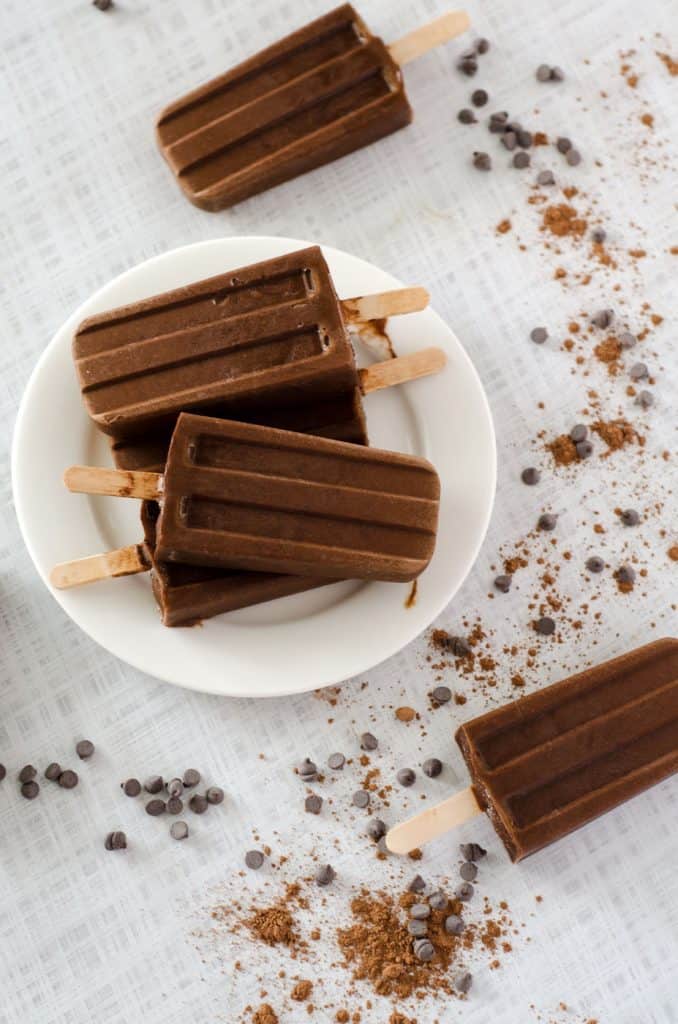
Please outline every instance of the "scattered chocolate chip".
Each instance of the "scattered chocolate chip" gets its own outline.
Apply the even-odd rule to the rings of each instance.
[[[352,802],[357,808],[364,809],[369,806],[370,800],[370,795],[368,791],[364,790],[359,790],[354,792],[352,798]]]
[[[523,483],[529,486],[534,486],[540,482],[541,474],[535,467],[528,467],[521,472],[521,479]]]
[[[45,778],[51,781],[57,781],[61,772],[61,768],[59,764],[55,762],[51,762],[46,768],[44,774]]]
[[[135,797],[139,795],[142,788],[140,782],[135,778],[130,778],[120,785],[126,795],[130,797]]]
[[[145,806],[146,813],[152,816],[158,816],[165,813],[166,809],[166,802],[158,797],[147,802]]]
[[[478,871],[476,864],[470,861],[464,861],[460,867],[459,874],[464,881],[471,882],[476,879]]]
[[[317,885],[323,887],[332,883],[336,877],[336,873],[330,864],[325,864],[318,869],[315,875],[315,880]]]
[[[77,773],[71,769],[67,769],[62,771],[57,780],[60,787],[67,789],[73,789],[78,785],[79,779]]]
[[[509,574],[501,574],[494,578],[494,587],[502,593],[506,594],[510,591],[512,583],[512,576]]]
[[[551,69],[551,80],[556,81],[563,81],[565,77],[564,71],[558,66],[553,66]]]
[[[0,783],[6,776],[6,767],[2,764],[0,764]]]
[[[90,741],[85,739],[80,741],[76,744],[76,752],[79,758],[83,760],[90,758],[93,754],[95,749],[94,744]]]
[[[446,909],[449,901],[446,895],[441,891],[437,889],[429,898],[429,904],[432,909],[438,911],[442,911]]]
[[[593,452],[593,444],[588,439],[575,444],[577,455],[580,460],[584,460],[590,457]]]
[[[467,843],[465,844],[461,844],[459,848],[462,856],[465,860],[476,862],[482,859],[486,856],[487,851],[478,844],[476,843]]]
[[[486,105],[489,99],[489,96],[486,90],[482,89],[473,90],[471,97],[472,104],[476,107],[482,107]]]
[[[526,151],[520,151],[514,155],[512,162],[514,168],[523,169],[529,166],[531,161],[530,156]]]
[[[435,949],[432,943],[426,938],[414,939],[413,946],[413,951],[415,956],[422,962],[430,962],[435,955]]]
[[[182,797],[184,790],[184,786],[182,780],[178,778],[174,778],[168,782],[167,787],[168,795],[171,797]]]
[[[594,326],[605,329],[612,324],[614,317],[614,312],[610,309],[603,309],[594,314],[591,321]]]
[[[473,155],[473,166],[477,169],[485,171],[489,171],[492,166],[491,157],[485,152],[476,151]]]
[[[450,688],[446,686],[441,685],[435,687],[432,692],[431,696],[434,702],[439,705],[445,704],[451,700],[452,694]]]
[[[307,813],[318,815],[321,811],[323,803],[323,798],[316,794],[312,794],[306,797],[304,806]]]
[[[186,839],[189,834],[189,828],[186,822],[181,820],[172,823],[169,830],[170,837],[175,840],[180,841]]]
[[[634,404],[638,405],[644,409],[650,408],[654,403],[654,397],[652,393],[646,390],[643,390],[636,396]]]
[[[200,772],[195,769],[189,768],[184,773],[182,779],[183,783],[186,788],[190,788],[195,786],[200,782],[201,778]]]
[[[548,333],[546,328],[542,327],[534,327],[530,333],[530,339],[536,344],[542,344],[546,341],[548,337]]]
[[[556,528],[558,516],[552,513],[543,513],[539,518],[537,524],[538,529],[543,531],[550,532]]]
[[[307,757],[297,766],[297,771],[302,780],[308,782],[315,780],[317,777],[317,765]]]
[[[489,132],[496,134],[500,134],[505,131],[508,114],[507,112],[498,112],[491,114],[488,123]]]
[[[338,752],[330,755],[327,763],[331,770],[340,770],[344,767],[346,759],[342,753]]]
[[[474,53],[464,53],[457,63],[457,69],[466,76],[471,77],[477,73],[478,67],[478,63]]]
[[[169,798],[166,804],[166,809],[169,814],[174,815],[182,813],[184,806],[183,801],[179,796],[174,796]]]
[[[360,737],[360,748],[365,751],[372,751],[378,749],[378,741],[374,735],[368,732],[364,732]]]
[[[21,795],[25,798],[30,800],[34,799],[39,795],[40,787],[38,783],[33,779],[32,779],[23,783],[20,788]]]
[[[539,65],[536,71],[536,79],[540,82],[548,82],[551,78],[551,67],[545,64],[541,64],[543,65]]]
[[[424,891],[427,885],[421,875],[417,874],[410,883],[408,887],[408,891],[415,893],[420,893]]]
[[[512,151],[516,148],[517,142],[517,137],[515,133],[511,131],[506,131],[502,136],[501,143],[507,150]]]
[[[628,350],[632,348],[637,344],[637,337],[630,332],[626,331],[620,334],[618,339],[623,350]]]
[[[521,128],[516,134],[517,142],[518,146],[523,149],[527,149],[531,147],[533,143],[533,136],[531,132]]]
[[[461,108],[457,114],[457,118],[460,123],[467,125],[477,123],[477,119],[473,111],[469,108]]]
[[[470,901],[474,893],[474,887],[468,882],[463,882],[455,891],[456,898],[464,902]]]
[[[583,424],[577,424],[570,430],[569,435],[570,439],[574,442],[577,443],[586,439],[588,435],[588,428]]]
[[[648,370],[647,365],[641,362],[634,363],[629,371],[629,375],[632,380],[636,381],[644,379],[648,377]]]
[[[104,845],[106,850],[110,851],[119,850],[123,850],[127,848],[127,841],[126,834],[122,831],[114,831],[107,834]]]
[[[205,796],[209,804],[218,805],[224,801],[224,791],[221,787],[213,786],[206,789]]]
[[[561,154],[566,154],[572,147],[572,143],[570,139],[566,137],[559,137],[556,142],[556,147]]]
[[[607,236],[605,231],[602,227],[598,227],[593,229],[591,236],[592,240],[596,243],[601,244],[605,242]]]
[[[638,525],[640,521],[640,514],[634,509],[629,508],[621,511],[620,519],[625,526],[630,527]]]
[[[426,936],[428,929],[427,921],[416,919],[408,921],[407,928],[409,935],[415,938],[420,938]]]
[[[144,789],[151,794],[157,794],[163,789],[164,783],[162,777],[158,775],[151,776],[144,781]]]
[[[403,787],[410,787],[414,783],[416,776],[415,772],[410,768],[402,768],[397,773],[397,780]]]
[[[256,870],[260,869],[264,862],[264,854],[258,850],[249,850],[245,856],[245,862],[247,867],[252,870]]]
[[[376,842],[386,834],[387,830],[386,824],[380,819],[375,817],[376,818],[371,818],[366,829],[368,836]]]
[[[454,984],[457,991],[462,994],[467,994],[470,990],[472,986],[472,976],[469,972],[465,972],[456,977]]]
[[[19,771],[18,778],[19,783],[26,783],[35,779],[37,772],[33,765],[27,764]]]
[[[443,767],[442,761],[440,759],[433,757],[434,758],[429,758],[424,761],[422,768],[425,775],[430,778],[436,778],[442,773]]]
[[[626,564],[620,567],[614,574],[614,576],[618,583],[625,584],[634,584],[636,577],[635,570],[630,565]]]
[[[572,166],[576,166],[580,164],[581,160],[581,155],[579,151],[573,148],[571,148],[566,155],[566,161],[568,165]]]
[[[409,913],[412,918],[418,920],[425,920],[429,918],[431,913],[431,909],[429,905],[425,903],[416,903],[411,906]]]
[[[592,556],[587,559],[585,564],[588,571],[597,574],[603,571],[605,564],[604,560],[598,556]]]
[[[464,928],[464,924],[460,916],[451,913],[445,920],[444,924],[445,930],[448,934],[457,936],[463,933]]]
[[[196,814],[202,814],[207,810],[209,805],[207,799],[204,795],[195,793],[189,800],[189,808]]]
[[[471,654],[471,648],[468,642],[464,637],[458,636],[451,636],[448,641],[450,649],[455,656],[461,658],[466,657]]]
[[[551,617],[544,616],[535,621],[535,629],[538,634],[546,636],[551,635],[555,632],[556,625],[555,622]]]
[[[490,48],[490,43],[487,38],[481,37],[475,41],[474,46],[476,53],[482,55],[488,52]]]
[[[537,176],[536,182],[538,186],[549,186],[555,184],[555,178],[553,173],[550,169],[546,169],[539,172]]]
[[[114,0],[92,0],[92,5],[96,8],[101,11],[106,11],[110,9],[114,6]]]

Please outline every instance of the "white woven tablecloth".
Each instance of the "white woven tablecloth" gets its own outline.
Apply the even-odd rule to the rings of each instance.
[[[484,0],[468,4],[477,29],[494,44],[473,84],[491,91],[490,110],[507,109],[530,125],[573,136],[584,156],[582,167],[569,170],[554,150],[539,150],[535,162],[585,189],[618,249],[644,248],[645,260],[624,259],[618,272],[568,292],[553,275],[559,260],[537,243],[537,216],[525,201],[533,171],[514,171],[484,127],[464,128],[455,119],[473,86],[453,68],[461,43],[431,54],[406,71],[415,125],[356,155],[215,216],[195,210],[181,195],[153,144],[153,116],[170,100],[329,7],[314,0],[117,0],[117,9],[103,15],[84,0],[4,0],[0,6],[0,467],[0,758],[11,774],[0,786],[0,1024],[105,1024],[237,1021],[247,1003],[258,1005],[261,974],[282,1022],[331,1021],[338,1006],[364,1004],[368,990],[345,1002],[346,973],[316,968],[315,1015],[285,997],[291,986],[273,978],[287,957],[241,943],[236,950],[244,968],[233,978],[231,943],[191,937],[207,928],[213,886],[262,886],[267,872],[235,882],[255,830],[278,853],[291,854],[283,879],[308,871],[310,851],[333,864],[340,877],[326,896],[331,916],[343,917],[350,891],[362,882],[398,891],[400,868],[374,860],[361,834],[365,818],[349,809],[357,772],[347,770],[334,787],[334,807],[317,819],[303,814],[302,786],[290,769],[305,754],[322,763],[333,749],[355,754],[359,732],[369,727],[381,740],[376,762],[386,777],[433,754],[447,762],[443,777],[392,794],[389,822],[466,780],[450,736],[455,725],[488,706],[488,698],[446,669],[444,681],[469,696],[467,705],[430,713],[426,697],[434,678],[424,637],[364,679],[346,682],[334,707],[312,695],[260,703],[202,697],[146,678],[99,649],[67,619],[39,581],[21,541],[12,505],[8,454],[14,417],[30,371],[54,331],[79,302],[120,271],[172,247],[225,234],[275,234],[317,239],[354,252],[431,291],[434,307],[454,326],[481,374],[496,420],[499,456],[498,494],[492,525],[474,571],[438,624],[456,633],[479,615],[499,661],[494,704],[514,695],[509,677],[520,665],[500,654],[502,646],[529,642],[529,597],[539,566],[530,566],[510,596],[487,599],[500,547],[518,541],[545,507],[561,512],[557,537],[574,555],[562,568],[558,591],[577,599],[595,585],[603,618],[579,633],[563,622],[561,644],[539,643],[538,668],[522,669],[530,689],[661,635],[675,633],[676,564],[665,553],[677,541],[675,464],[659,455],[674,441],[676,384],[675,245],[677,83],[654,53],[669,51],[677,10],[669,0]],[[481,872],[481,892],[510,904],[515,921],[526,925],[497,972],[479,958],[468,1002],[421,1003],[410,1011],[419,1020],[505,1024],[596,1020],[604,1024],[667,1024],[678,1020],[678,784],[674,778],[520,867],[510,865],[486,821],[464,832],[491,850]],[[643,357],[657,372],[656,407],[643,417],[625,394],[627,378],[611,379],[595,361],[582,368],[559,345],[572,318],[602,306],[625,306],[630,324],[640,327],[643,300],[667,319],[644,343]],[[196,822],[190,842],[170,843],[166,828],[119,794],[119,779],[194,766],[227,789],[227,803]],[[620,408],[644,425],[647,454],[596,458],[574,473],[554,472],[534,438],[569,429],[585,405],[587,387],[598,388],[607,413]],[[32,804],[20,799],[14,775],[23,763],[74,762],[73,742],[84,735],[98,746],[76,793],[46,791]],[[371,26],[389,40],[445,9],[444,0],[364,0],[360,8]],[[584,558],[595,552],[594,513],[608,526],[602,552],[612,565],[636,555],[649,574],[630,596],[619,597],[610,578],[594,585],[581,574]],[[433,845],[418,868],[429,880],[456,873],[456,837]],[[616,506],[646,509],[658,502],[636,530],[624,532],[612,512]],[[568,78],[559,86],[538,86],[533,71],[541,61],[562,65]],[[132,844],[124,856],[103,851],[103,835],[124,827]],[[482,175],[469,164],[474,148],[493,152],[495,171]],[[545,470],[538,490],[519,483],[520,469],[533,462]],[[531,327],[545,323],[553,341],[539,349],[527,340]],[[415,707],[425,726],[397,722],[393,707]],[[620,72],[620,51],[631,51],[627,61],[640,78],[634,90]],[[322,963],[338,958],[327,926],[318,954]],[[561,264],[575,274],[583,256],[564,244]],[[377,999],[364,1021],[386,1021],[391,1007]],[[499,237],[494,226],[507,216],[514,229]],[[649,110],[654,129],[639,120]]]

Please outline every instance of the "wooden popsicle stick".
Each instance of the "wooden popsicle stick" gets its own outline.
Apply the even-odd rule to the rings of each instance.
[[[117,470],[100,467],[72,466],[64,472],[64,483],[69,490],[74,492],[156,500],[162,496],[162,475],[150,472]]]
[[[443,44],[468,30],[470,26],[470,19],[466,11],[449,11],[431,22],[419,27],[398,40],[389,47],[389,51],[394,61],[401,66],[410,62],[432,49]]]
[[[433,807],[428,809],[397,825],[388,831],[385,838],[388,849],[395,854],[406,854],[476,816],[482,812],[471,787],[457,793]]]
[[[443,350],[436,347],[429,347],[408,355],[377,363],[359,370],[360,386],[362,393],[366,394],[438,372],[445,366],[447,358]]]
[[[151,565],[142,545],[137,544],[96,555],[58,564],[53,569],[50,575],[50,581],[56,589],[67,589],[109,578],[125,576],[148,571]]]
[[[415,286],[341,300],[342,311],[346,320],[351,323],[384,318],[391,316],[415,312],[425,309],[429,302],[429,293],[424,287]]]

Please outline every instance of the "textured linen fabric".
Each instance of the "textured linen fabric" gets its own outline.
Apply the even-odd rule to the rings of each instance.
[[[467,781],[451,732],[460,721],[515,695],[502,646],[530,644],[528,598],[540,568],[530,565],[510,595],[488,598],[501,544],[510,546],[528,531],[544,508],[559,512],[558,542],[574,554],[562,567],[558,589],[578,602],[591,584],[581,567],[597,545],[590,525],[596,512],[609,525],[603,554],[612,565],[636,554],[649,572],[632,594],[620,598],[608,574],[599,623],[589,617],[582,632],[562,625],[562,644],[539,641],[538,667],[525,674],[529,690],[660,635],[675,633],[676,564],[665,553],[676,540],[675,464],[660,457],[675,439],[675,244],[677,84],[654,51],[669,52],[676,7],[665,0],[526,0],[469,2],[476,30],[493,41],[474,80],[454,69],[463,39],[423,58],[405,72],[416,122],[381,143],[221,214],[205,214],[187,203],[154,146],[153,119],[164,104],[330,7],[314,0],[120,0],[105,14],[83,0],[2,0],[0,18],[0,757],[10,772],[0,788],[0,1024],[166,1024],[240,1020],[246,1004],[259,1005],[262,974],[282,1023],[333,1019],[347,988],[330,925],[345,916],[349,893],[363,882],[396,892],[413,867],[375,860],[362,835],[366,818],[349,804],[358,771],[345,769],[318,819],[303,814],[304,787],[291,768],[306,755],[323,764],[334,749],[356,756],[360,731],[370,729],[381,741],[373,760],[389,782],[403,765],[418,769],[415,787],[395,790],[385,815],[391,823]],[[261,233],[316,239],[349,250],[431,291],[433,305],[455,329],[483,378],[498,429],[498,495],[490,531],[472,573],[437,625],[456,633],[480,616],[497,655],[496,686],[489,694],[444,669],[441,680],[469,698],[432,713],[425,695],[436,679],[425,636],[341,692],[261,702],[219,699],[185,692],[142,675],[102,651],[68,620],[40,582],[20,538],[12,506],[8,451],[16,411],[31,369],[55,330],[79,303],[114,275],[169,248],[216,236]],[[418,868],[432,882],[456,873],[458,839],[476,839],[491,851],[481,867],[479,891],[495,902],[506,899],[521,930],[499,971],[478,958],[473,991],[465,1003],[422,1001],[410,1009],[420,1024],[439,1020],[515,1024],[595,1020],[603,1024],[669,1024],[678,1020],[678,779],[672,779],[521,866],[511,866],[485,819],[433,845]],[[337,883],[323,892],[325,920],[312,1019],[275,975],[308,972],[281,953],[223,937],[207,939],[210,907],[224,885],[258,892],[272,869],[237,880],[246,849],[265,843],[292,856],[280,880],[313,871],[312,853],[337,869]],[[542,166],[586,190],[618,247],[646,249],[646,260],[625,260],[615,278],[623,287],[611,297],[606,277],[595,276],[587,290],[563,290],[526,201],[528,182]],[[586,379],[560,346],[570,319],[623,301],[632,321],[645,298],[665,318],[640,355],[657,371],[656,407],[641,416],[619,382],[593,361]],[[644,472],[630,452],[591,461],[576,472],[554,472],[536,436],[566,431],[579,419],[588,387],[598,388],[613,416],[619,408],[647,426]],[[169,819],[152,820],[117,787],[129,775],[172,774],[191,765],[228,790],[225,803],[199,818],[186,814],[194,834],[183,844],[168,840]],[[533,169],[517,172],[484,126],[462,127],[455,115],[477,85],[493,96],[479,118],[498,108],[575,140],[585,159],[571,170],[553,149],[533,151]],[[364,0],[360,12],[389,41],[446,9],[443,0]],[[15,773],[27,761],[42,769],[53,758],[80,771],[81,785],[70,793],[45,782],[36,802],[20,798]],[[364,1022],[387,1020],[391,1007],[358,988]],[[624,534],[611,511],[617,504],[644,510],[642,525]],[[533,72],[542,61],[565,68],[565,83],[537,85]],[[114,827],[126,830],[131,845],[125,853],[106,853],[102,839]],[[427,755],[445,760],[443,776],[427,781],[418,767]],[[493,153],[494,171],[484,175],[470,165],[474,148]],[[523,487],[518,475],[530,463],[544,469],[540,488]],[[73,745],[86,736],[98,746],[92,761],[78,763]],[[400,704],[418,709],[426,729],[394,718]],[[547,324],[552,340],[540,349],[527,339],[534,325]],[[580,256],[563,243],[562,265],[576,274]],[[619,68],[626,60],[640,77],[634,89]],[[494,225],[511,218],[513,230],[498,236]],[[654,115],[653,129],[640,121],[644,110]]]

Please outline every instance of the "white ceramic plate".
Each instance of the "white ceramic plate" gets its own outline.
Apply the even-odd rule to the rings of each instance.
[[[154,677],[197,690],[236,696],[278,696],[317,688],[361,674],[399,650],[430,624],[457,591],[473,564],[488,525],[494,493],[496,466],[493,426],[486,398],[472,364],[455,335],[432,310],[392,319],[388,327],[397,354],[402,355],[429,344],[444,347],[450,360],[442,374],[365,397],[370,442],[376,446],[424,455],[438,468],[442,485],[439,535],[434,560],[419,580],[416,603],[406,608],[410,585],[343,582],[213,619],[199,627],[171,629],[162,626],[145,574],[52,593],[70,617],[88,634],[113,654]],[[312,244],[298,240],[268,237],[242,237],[209,241],[174,250],[124,273],[91,297],[57,332],[35,368],[22,401],[15,430],[12,464],[14,496],[20,526],[31,557],[47,586],[49,573],[55,563],[134,543],[140,536],[137,501],[69,494],[62,484],[63,468],[76,463],[110,465],[107,442],[92,426],[82,406],[71,357],[72,332],[83,317],[240,266]],[[323,247],[340,297],[400,287],[402,283],[371,264],[336,249]]]

